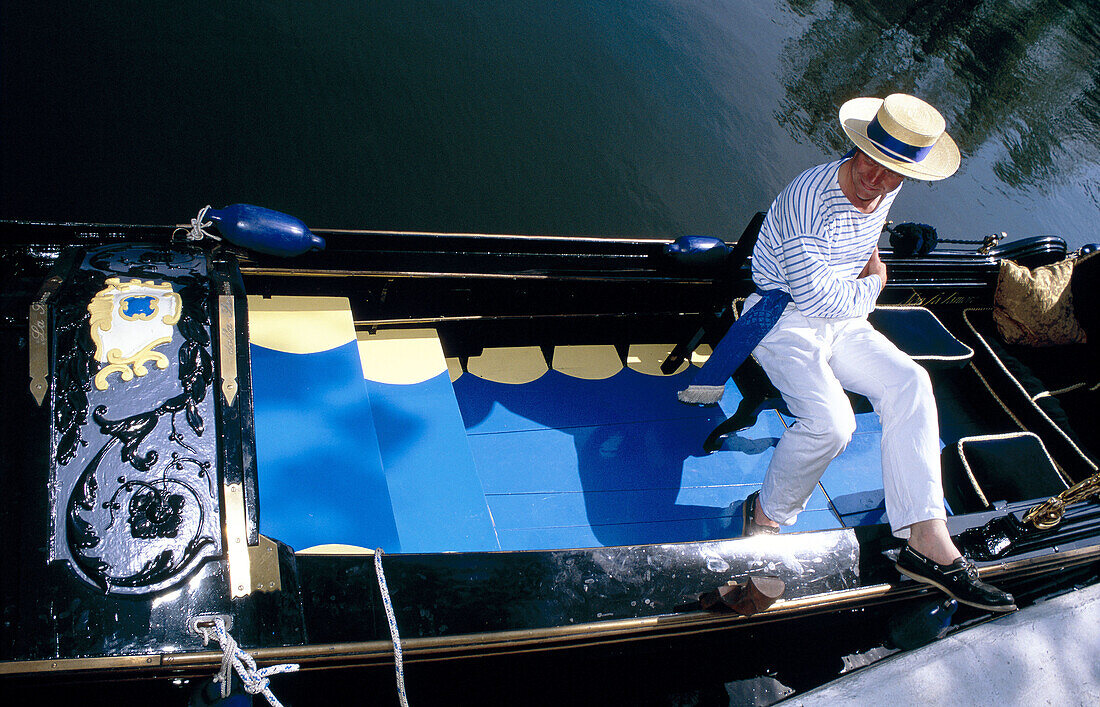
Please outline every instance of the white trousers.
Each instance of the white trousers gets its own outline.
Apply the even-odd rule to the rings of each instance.
[[[882,468],[885,503],[893,534],[907,539],[911,523],[946,517],[939,457],[938,419],[934,396],[927,372],[870,325],[864,317],[837,320],[805,317],[791,304],[753,353],[784,399],[796,422],[785,431],[775,450],[761,490],[760,501],[765,515],[783,525],[794,524],[829,463],[844,450],[856,428],[855,417],[844,389],[866,396],[880,417],[882,431]],[[746,304],[755,304],[755,295]]]

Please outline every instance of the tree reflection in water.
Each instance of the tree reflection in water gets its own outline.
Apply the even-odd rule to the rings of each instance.
[[[841,0],[827,4],[805,0],[787,0],[792,11],[811,20],[807,31],[784,47],[780,55],[780,75],[786,93],[775,116],[796,141],[805,137],[829,152],[844,152],[847,142],[835,119],[838,105],[857,95],[883,95],[899,91],[920,95],[941,110],[965,158],[992,142],[1002,145],[1005,152],[992,164],[995,175],[1009,187],[1042,187],[1068,165],[1100,163],[1100,5],[1088,0],[913,0],[882,3],[865,0]]]

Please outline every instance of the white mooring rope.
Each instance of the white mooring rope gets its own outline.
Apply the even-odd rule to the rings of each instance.
[[[182,234],[185,240],[194,241],[200,240],[204,237],[208,237],[219,241],[222,239],[206,230],[204,230],[212,226],[213,222],[204,220],[206,213],[212,207],[209,204],[201,209],[196,218],[190,220],[190,230],[185,227],[178,227],[173,233],[173,237]]]
[[[402,707],[408,707],[404,676],[402,647],[395,615],[382,564],[383,549],[379,548],[375,551],[374,559],[375,569],[392,640],[395,664],[395,676],[399,699]]]
[[[297,671],[300,665],[295,664],[281,664],[258,669],[254,658],[238,646],[235,640],[227,633],[222,617],[213,617],[213,627],[203,624],[198,627],[203,637],[204,646],[213,638],[221,645],[223,652],[222,664],[218,674],[214,678],[215,682],[220,682],[222,699],[230,696],[232,673],[233,668],[239,674],[245,689],[250,694],[262,694],[273,707],[283,707],[270,689],[268,678],[273,675]]]

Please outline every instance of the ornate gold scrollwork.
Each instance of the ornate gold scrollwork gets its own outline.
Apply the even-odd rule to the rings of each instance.
[[[1059,494],[1038,505],[1031,508],[1023,517],[1023,523],[1030,523],[1039,530],[1048,530],[1058,525],[1061,521],[1066,507],[1074,503],[1080,502],[1093,495],[1100,494],[1100,472],[1067,489]]]

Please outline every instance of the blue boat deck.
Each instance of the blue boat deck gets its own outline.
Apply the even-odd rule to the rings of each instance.
[[[492,382],[466,373],[453,383],[470,445],[502,549],[535,549],[655,543],[734,537],[740,533],[739,503],[760,484],[785,422],[770,410],[722,451],[704,456],[700,445],[712,428],[732,413],[741,397],[731,384],[720,409],[683,406],[674,395],[691,381],[691,370],[662,378],[625,368],[606,379],[582,379],[551,369],[535,381],[522,384]],[[798,529],[805,530],[839,526],[839,520],[829,510],[827,497],[816,492]]]
[[[456,360],[445,360],[438,338],[429,329],[356,335],[344,300],[304,303],[250,298],[261,532],[300,551],[319,548],[347,552],[360,548],[411,553],[587,547],[721,539],[740,535],[740,502],[760,485],[778,439],[791,421],[773,409],[762,413],[754,426],[729,437],[721,450],[707,455],[701,443],[716,425],[734,412],[742,396],[731,381],[719,408],[684,406],[674,397],[694,376],[690,366],[667,377],[656,370],[666,351],[658,347],[632,347],[625,367],[612,346],[558,347],[549,366],[538,347],[488,350],[461,371]],[[885,522],[879,449],[880,431],[875,413],[860,413],[854,441],[829,468],[792,532]],[[313,320],[290,344],[272,340],[271,332],[296,331],[304,316]],[[323,336],[316,331],[318,306],[333,319]]]

